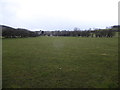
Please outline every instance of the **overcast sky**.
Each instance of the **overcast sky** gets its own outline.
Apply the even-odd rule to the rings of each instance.
[[[0,24],[5,25],[11,26],[17,28],[25,28],[31,30],[73,30],[75,26],[81,29],[98,28],[105,28],[113,25],[117,25],[118,23],[118,1],[120,0],[0,0]]]

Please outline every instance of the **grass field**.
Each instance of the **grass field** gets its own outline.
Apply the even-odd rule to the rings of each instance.
[[[118,38],[114,37],[115,38],[92,38],[72,37],[37,37],[33,38],[27,38],[7,39],[3,39],[3,88],[111,88],[118,87]]]

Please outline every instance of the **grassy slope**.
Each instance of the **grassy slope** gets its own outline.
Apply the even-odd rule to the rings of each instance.
[[[88,87],[96,87],[94,88],[101,87],[106,87],[104,88],[111,87],[117,87],[118,73],[118,50],[117,38],[91,38],[69,37],[38,37],[37,38],[33,38],[11,39],[3,39],[3,87],[9,87],[18,88],[31,87],[36,88],[49,87],[47,88],[54,87],[83,87],[81,88]]]

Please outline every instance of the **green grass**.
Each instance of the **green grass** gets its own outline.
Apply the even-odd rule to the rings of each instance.
[[[114,37],[115,38],[91,38],[71,37],[38,37],[34,38],[27,38],[7,39],[3,39],[3,88],[111,88],[118,87],[118,38]]]

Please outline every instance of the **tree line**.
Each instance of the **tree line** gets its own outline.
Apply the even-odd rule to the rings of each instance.
[[[112,26],[111,28],[101,29],[89,30],[85,30],[83,31],[78,28],[74,28],[74,31],[65,31],[67,30],[59,31],[46,31],[45,30],[44,35],[51,36],[73,36],[77,37],[75,36],[84,37],[113,37],[117,31],[118,33],[120,29],[119,28],[120,26]]]
[[[2,26],[2,37],[9,38],[15,38],[20,37],[18,38],[26,37],[30,37],[45,36],[72,36],[77,37],[75,36],[84,37],[112,37],[116,34],[115,33],[120,31],[120,27],[119,25],[113,26],[109,28],[103,29],[87,30],[83,30],[85,31],[78,29],[80,28],[74,28],[74,29],[73,31],[69,31],[65,30],[61,31],[57,30],[59,31],[41,31],[43,30],[37,31],[31,31],[26,29],[18,28],[17,29],[10,27],[2,25],[0,25],[1,28]]]

